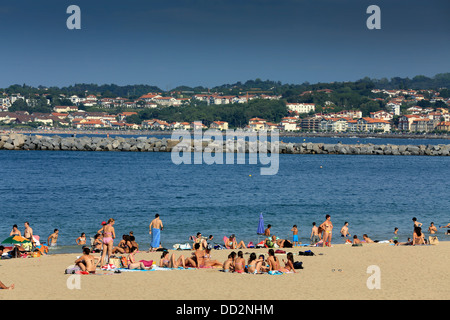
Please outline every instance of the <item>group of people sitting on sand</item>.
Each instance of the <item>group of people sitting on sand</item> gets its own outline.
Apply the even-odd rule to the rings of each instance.
[[[261,254],[257,259],[256,253],[251,253],[247,262],[243,256],[243,252],[241,251],[236,252],[234,251],[229,254],[227,260],[223,264],[223,271],[226,272],[246,273],[253,274],[260,274],[274,272],[274,271],[281,272],[291,272],[296,273],[294,266],[294,261],[292,252],[287,253],[287,258],[286,262],[283,258],[284,267],[281,267],[280,260],[279,258],[275,256],[275,253],[273,249],[269,249],[269,257],[265,261],[265,256]]]

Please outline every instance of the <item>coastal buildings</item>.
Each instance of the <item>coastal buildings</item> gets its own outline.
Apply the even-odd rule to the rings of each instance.
[[[312,112],[316,111],[315,110],[315,104],[313,103],[287,103],[286,105],[288,109],[289,110],[297,113],[300,114]]]

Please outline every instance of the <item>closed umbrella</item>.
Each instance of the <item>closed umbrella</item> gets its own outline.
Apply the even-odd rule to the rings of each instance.
[[[260,242],[260,238],[259,236],[264,234],[264,222],[262,213],[260,213],[259,221],[258,226],[257,232],[258,236],[258,243]]]
[[[263,235],[264,233],[264,222],[262,213],[260,213],[259,222],[257,232],[258,235]]]

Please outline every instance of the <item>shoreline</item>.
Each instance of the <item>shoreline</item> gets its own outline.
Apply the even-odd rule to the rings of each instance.
[[[302,261],[304,269],[296,269],[297,273],[289,273],[280,275],[223,273],[217,269],[201,269],[123,272],[119,274],[108,272],[69,278],[74,275],[64,274],[64,270],[81,254],[70,254],[50,255],[36,258],[1,260],[0,280],[7,285],[15,284],[15,290],[0,290],[1,300],[163,300],[197,300],[201,301],[214,300],[251,300],[256,301],[267,300],[269,287],[271,293],[270,300],[346,300],[350,299],[363,300],[447,300],[449,296],[448,286],[450,275],[447,270],[450,258],[447,253],[450,246],[450,242],[441,242],[436,245],[414,246],[394,246],[387,244],[365,244],[361,247],[354,247],[344,244],[335,244],[330,247],[298,247],[282,249],[288,252],[294,252],[294,261]],[[136,254],[136,260],[153,260],[159,263],[161,252],[149,253],[142,251]],[[211,250],[212,258],[224,262],[229,253],[236,250]],[[243,249],[244,257],[247,261],[250,252],[267,255],[268,249]],[[372,270],[378,270],[379,280],[379,288],[371,288],[370,279],[376,272]],[[177,251],[169,250],[170,254],[174,253],[176,257],[190,255],[192,250]],[[300,256],[297,252],[310,250],[314,252],[315,256]],[[79,288],[70,288],[75,282],[70,280],[78,280]],[[280,259],[286,259],[286,254],[275,254]]]

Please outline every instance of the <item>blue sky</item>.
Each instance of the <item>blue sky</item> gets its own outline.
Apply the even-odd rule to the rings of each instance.
[[[222,84],[259,78],[290,83],[309,83],[355,80],[368,76],[372,78],[411,77],[418,75],[432,76],[438,73],[450,72],[450,1],[384,0],[247,0],[243,1],[227,0],[140,0],[116,1],[54,0],[33,1],[16,0],[0,2],[0,25],[2,36],[0,88],[14,84],[65,86],[78,83],[150,84],[165,90],[181,85],[211,87]],[[66,28],[67,7],[74,4],[81,8],[81,30],[70,30]],[[374,4],[381,8],[381,30],[370,30],[366,28],[367,7]]]

